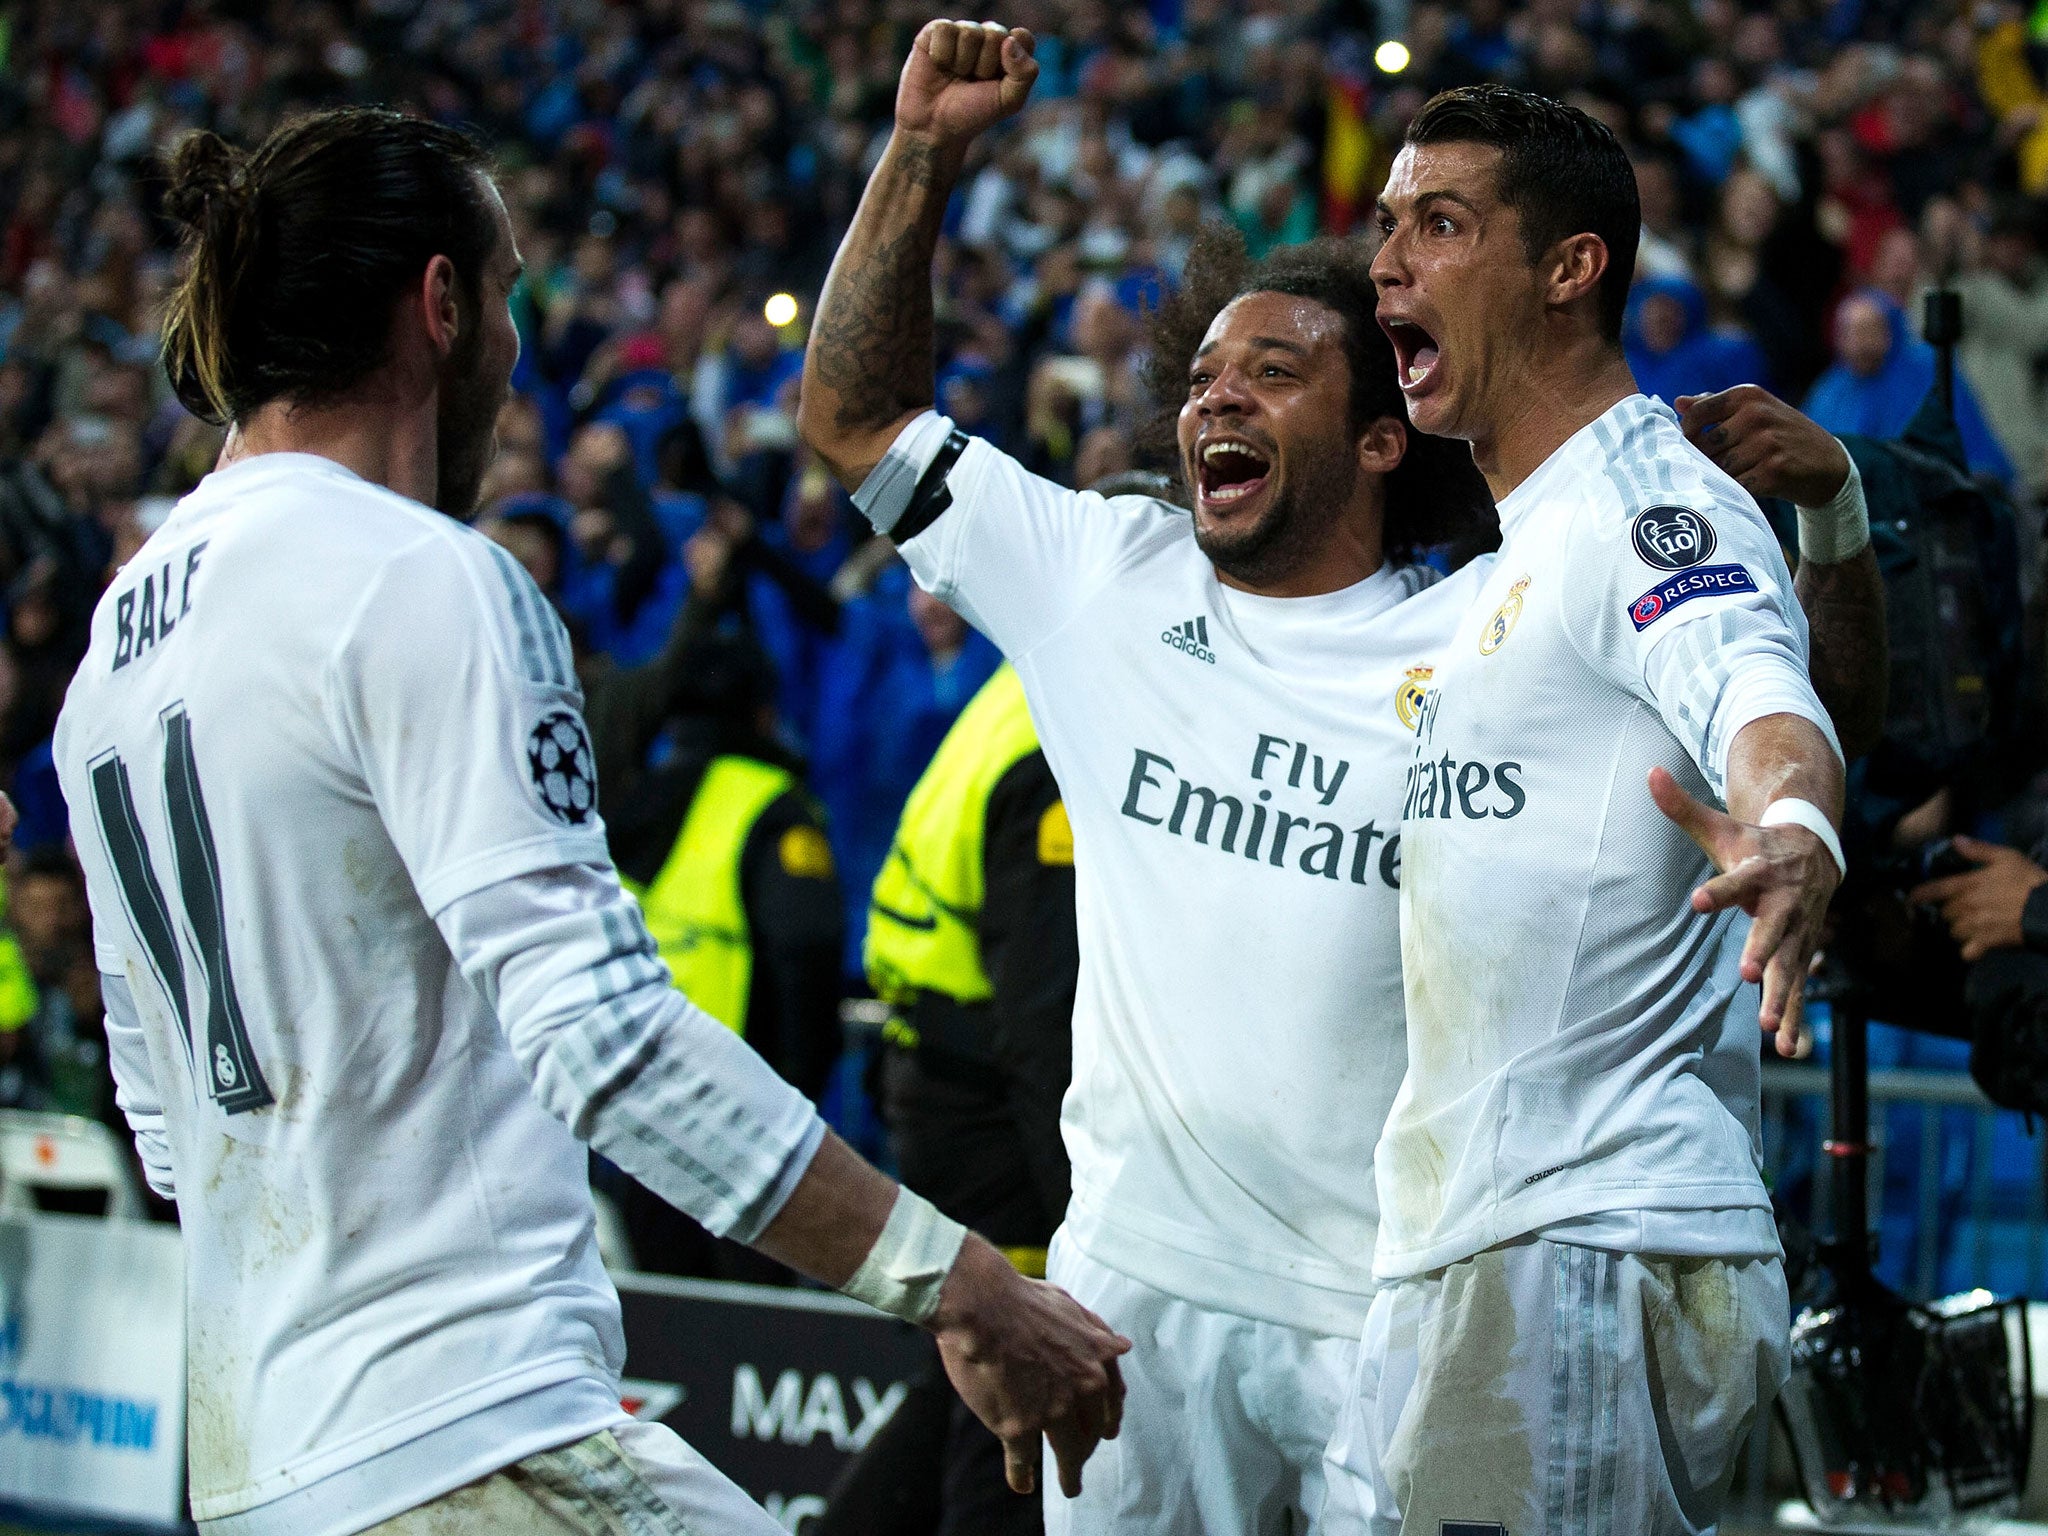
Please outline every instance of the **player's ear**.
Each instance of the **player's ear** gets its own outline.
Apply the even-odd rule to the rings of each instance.
[[[452,261],[446,255],[438,254],[430,259],[423,275],[420,297],[422,315],[429,341],[437,357],[446,357],[454,348],[464,326],[457,279]]]
[[[1546,267],[1546,301],[1553,306],[1566,307],[1595,294],[1607,269],[1609,256],[1604,240],[1591,232],[1566,237],[1551,250]]]
[[[1407,446],[1407,427],[1392,416],[1381,416],[1370,422],[1358,440],[1357,448],[1359,469],[1367,474],[1388,475],[1398,466],[1405,454]]]

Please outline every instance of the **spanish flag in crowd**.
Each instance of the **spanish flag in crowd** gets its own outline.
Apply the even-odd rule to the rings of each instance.
[[[1373,198],[1368,180],[1375,149],[1368,114],[1370,88],[1361,71],[1339,68],[1332,70],[1327,91],[1325,138],[1322,155],[1323,227],[1329,234],[1349,234]]]

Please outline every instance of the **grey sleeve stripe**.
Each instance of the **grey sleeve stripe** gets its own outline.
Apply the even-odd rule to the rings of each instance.
[[[1692,757],[1717,794],[1725,794],[1725,761],[1735,733],[1753,716],[1747,710],[1731,707],[1731,699],[1741,687],[1737,670],[1765,661],[1775,666],[1780,659],[1798,668],[1799,662],[1775,642],[1760,646],[1754,611],[1732,608],[1697,619],[1680,629],[1659,647],[1650,660],[1650,685],[1667,726]]]
[[[745,1204],[719,1171],[690,1155],[683,1145],[711,1089],[701,1081],[683,1096],[672,1090],[648,1092],[642,1069],[660,1053],[661,1035],[628,1009],[616,1004],[587,1014],[579,1027],[562,1032],[553,1055],[585,1102],[582,1126],[571,1128],[601,1147],[615,1138],[628,1139],[727,1210]],[[671,1130],[658,1134],[648,1123],[642,1107],[658,1109]],[[592,1136],[600,1121],[609,1135]],[[679,1097],[699,1103],[676,1102]]]
[[[1631,476],[1627,472],[1619,456],[1619,446],[1607,422],[1603,420],[1594,424],[1595,439],[1600,448],[1603,472],[1618,495],[1625,516],[1633,516],[1640,507],[1640,496]]]
[[[553,666],[558,679],[565,684],[575,679],[572,648],[566,628],[560,617],[543,597],[542,629],[553,661]]]
[[[884,456],[853,495],[854,503],[879,534],[891,534],[909,506],[924,472],[955,430],[951,419],[928,409],[902,430]]]
[[[890,533],[908,507],[924,469],[923,456],[906,453],[892,447],[881,462],[862,485],[855,499],[857,505],[877,531],[884,534]]]
[[[1716,768],[1723,756],[1717,717],[1732,674],[1724,649],[1737,638],[1736,628],[1724,612],[1692,623],[1666,643],[1675,648],[1672,660],[1665,666],[1683,665],[1685,679],[1673,709],[1667,712],[1667,720],[1717,793],[1726,789]]]
[[[1631,516],[1661,500],[1687,501],[1704,490],[1684,491],[1678,487],[1674,464],[1667,456],[1648,447],[1662,417],[1648,406],[1640,406],[1614,420],[1600,419],[1592,427],[1603,459],[1603,470],[1620,497],[1625,515]]]
[[[563,1039],[556,1056],[584,1102],[584,1135],[603,1125],[602,1142],[620,1138],[631,1142],[702,1194],[686,1204],[717,1230],[748,1231],[777,1191],[786,1156],[781,1146],[746,1136],[708,1082],[674,1078],[649,1069],[664,1048],[663,1011],[682,1003],[643,923],[615,906],[600,914],[611,954],[589,973],[593,1005]],[[691,1154],[685,1143],[711,1148],[726,1172]],[[744,1168],[738,1184],[729,1175]]]
[[[540,615],[534,610],[543,600],[530,578],[509,553],[492,542],[489,547],[493,563],[506,590],[509,605],[517,631],[524,674],[532,681],[550,684],[566,684],[566,676],[558,675],[556,660],[544,636]]]

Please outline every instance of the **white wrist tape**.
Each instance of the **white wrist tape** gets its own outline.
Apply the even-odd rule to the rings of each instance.
[[[1787,797],[1776,800],[1766,807],[1759,821],[1758,826],[1798,825],[1814,833],[1824,844],[1837,865],[1839,874],[1846,875],[1846,861],[1839,835],[1821,808],[1807,800]]]
[[[1850,560],[1870,543],[1869,516],[1860,473],[1851,455],[1849,474],[1844,486],[1825,506],[1817,508],[1796,507],[1800,559],[1820,564],[1834,564]]]
[[[910,1322],[922,1324],[936,1311],[943,1283],[965,1240],[967,1228],[941,1214],[930,1202],[901,1187],[882,1232],[854,1275],[841,1288],[842,1292],[877,1309]]]

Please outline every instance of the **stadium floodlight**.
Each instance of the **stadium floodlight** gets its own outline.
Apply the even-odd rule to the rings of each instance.
[[[1398,74],[1405,70],[1411,61],[1411,51],[1399,40],[1389,40],[1380,44],[1374,55],[1375,64],[1383,73]]]
[[[799,307],[797,299],[789,293],[779,292],[766,299],[763,314],[768,323],[779,329],[790,325],[798,317]]]

